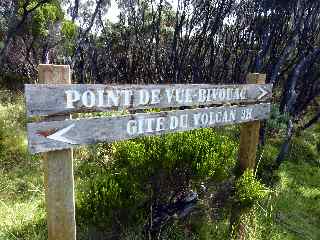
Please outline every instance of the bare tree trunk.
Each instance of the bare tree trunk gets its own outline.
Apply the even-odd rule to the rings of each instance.
[[[315,124],[320,121],[320,109],[317,114],[306,124],[300,129],[303,130],[304,130],[310,127],[314,124]]]
[[[294,131],[293,123],[291,119],[290,119],[288,123],[287,130],[287,132],[285,140],[281,147],[280,153],[278,155],[276,161],[277,167],[279,167],[288,153],[289,152],[289,148],[290,144]]]

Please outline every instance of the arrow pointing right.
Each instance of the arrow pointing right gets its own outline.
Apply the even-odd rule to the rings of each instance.
[[[261,92],[262,93],[258,96],[258,100],[259,100],[266,96],[269,92],[264,89],[265,88],[259,87],[258,88]]]

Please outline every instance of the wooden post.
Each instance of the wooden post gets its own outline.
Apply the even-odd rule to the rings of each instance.
[[[240,145],[239,154],[240,168],[241,172],[242,172],[249,168],[250,169],[254,169],[256,162],[256,155],[259,139],[260,121],[252,121],[254,122],[250,122],[242,124],[240,130]],[[250,73],[247,78],[247,83],[252,84],[265,84],[266,79],[266,75],[264,74],[254,73]]]
[[[256,156],[257,148],[259,141],[260,121],[252,121],[254,122],[243,123],[240,128],[240,143],[239,152],[240,170],[242,174],[246,169],[254,169],[256,164]],[[233,218],[238,219],[233,222],[240,224],[237,226],[237,239],[241,240],[245,240],[245,227],[241,221],[241,214],[242,216],[241,206],[239,210],[238,206],[234,211],[235,216]],[[250,73],[247,77],[247,84],[265,84],[266,78],[265,74],[254,73]]]
[[[48,240],[76,240],[76,234],[75,212],[74,189],[73,164],[73,154],[71,149],[66,150],[55,151],[44,154],[44,179],[46,199],[47,222],[48,226]],[[39,66],[39,83],[46,84],[71,84],[70,67],[63,65],[52,65],[44,64]],[[70,119],[70,114],[65,116],[60,116],[50,117],[49,120],[61,120]]]

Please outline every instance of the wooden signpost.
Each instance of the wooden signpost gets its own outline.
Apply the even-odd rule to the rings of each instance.
[[[95,85],[91,84],[87,85],[80,84],[74,85],[64,85],[45,84],[43,85],[25,85],[25,91],[27,106],[27,116],[44,116],[80,112],[93,112],[126,109],[134,110],[135,109],[160,108],[177,107],[187,107],[208,106],[225,104],[254,103],[270,99],[272,91],[272,84],[264,85],[253,84],[247,85],[209,85],[205,84],[199,85],[194,84],[184,85],[119,85],[112,86],[106,85]]]
[[[46,116],[45,121],[29,123],[27,127],[29,149],[31,153],[46,153],[45,164],[45,176],[49,239],[55,240],[66,239],[75,240],[74,190],[73,181],[72,152],[71,148],[78,145],[85,145],[100,142],[110,142],[135,138],[141,136],[159,135],[171,132],[178,132],[201,128],[243,123],[241,132],[240,163],[245,168],[254,166],[255,151],[258,142],[259,120],[267,119],[270,112],[270,101],[272,94],[272,85],[259,81],[254,79],[263,79],[262,75],[251,75],[251,84],[237,85],[210,85],[206,84],[188,85],[116,85],[112,86],[104,85],[76,85],[70,84],[70,70],[68,66],[46,65],[39,65],[39,82],[43,84],[25,86],[27,113],[28,117],[39,116]],[[126,109],[130,110],[154,108],[161,109],[174,108],[184,107],[188,109],[168,111],[143,113],[108,117],[77,119],[73,120],[69,119],[70,113],[110,111]]]
[[[210,108],[194,109],[174,111],[168,111],[157,113],[147,113],[114,117],[96,118],[75,120],[33,123],[28,124],[28,131],[30,151],[34,153],[70,148],[74,145],[78,145],[93,144],[99,142],[110,142],[134,138],[141,136],[157,135],[169,132],[185,131],[194,129],[226,125],[266,119],[270,111],[270,103],[252,105],[247,107],[224,107]]]

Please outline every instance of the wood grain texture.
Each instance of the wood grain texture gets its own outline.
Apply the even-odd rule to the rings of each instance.
[[[172,111],[156,113],[147,113],[123,116],[100,118],[94,118],[75,120],[33,123],[28,124],[29,150],[33,153],[43,152],[68,148],[79,145],[93,144],[99,142],[110,142],[134,138],[141,136],[145,136],[158,135],[170,132],[178,132],[201,128],[227,125],[263,119],[268,119],[270,110],[270,104],[266,103],[262,103],[248,106],[241,106],[206,108]]]
[[[47,116],[61,114],[81,112],[97,112],[124,109],[134,110],[137,109],[162,108],[188,106],[205,106],[218,105],[228,103],[232,104],[243,103],[252,103],[269,101],[272,96],[272,84],[220,85],[197,84],[145,85],[88,85],[84,84],[62,85],[49,84],[31,85],[26,84],[25,89],[26,103],[28,116]],[[110,96],[118,96],[118,103],[113,102]]]
[[[254,169],[256,164],[256,155],[259,138],[260,121],[255,121],[251,122],[243,123],[240,128],[240,138],[239,155],[239,159],[240,171],[243,172],[247,169]],[[233,223],[237,223],[236,228],[236,239],[241,240],[245,240],[246,232],[245,224],[241,221],[241,217],[242,213],[238,205],[233,207],[231,215],[232,215]],[[266,79],[266,75],[257,73],[250,73],[247,77],[247,82],[250,84],[264,84]]]
[[[259,141],[259,139],[260,121],[252,121],[254,122],[249,122],[242,125],[240,129],[240,141],[239,154],[240,168],[242,172],[246,169],[254,169],[256,164],[256,156],[257,148]],[[266,79],[266,74],[250,73],[247,78],[247,82],[250,84],[264,84]]]
[[[64,149],[66,150],[55,151],[44,154],[44,178],[46,198],[47,221],[48,225],[48,240],[76,240],[76,234],[75,212],[74,191],[73,162],[73,156],[72,149]],[[39,65],[39,83],[66,84],[70,84],[71,82],[69,66],[49,65]],[[49,117],[48,121],[56,121],[70,119],[70,116]]]

